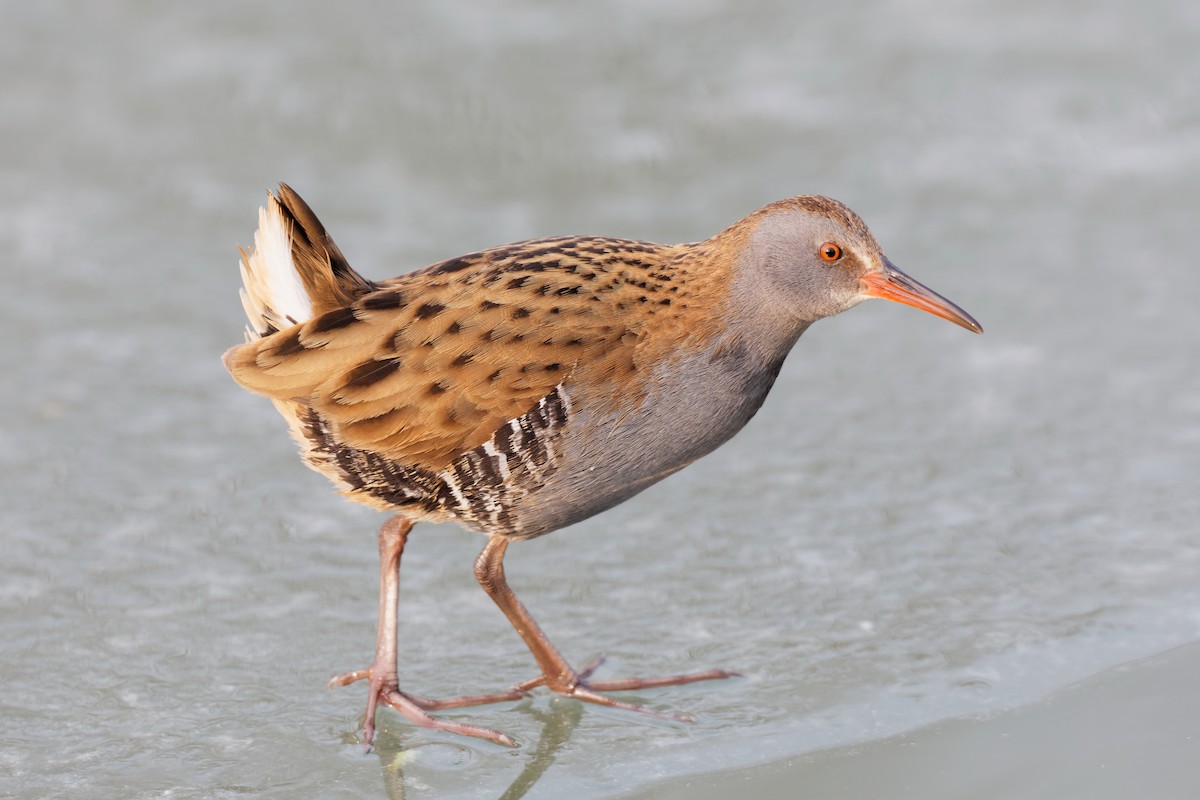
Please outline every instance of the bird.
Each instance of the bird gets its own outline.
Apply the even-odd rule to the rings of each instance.
[[[895,267],[859,216],[839,201],[820,195],[801,195],[768,204],[704,241],[673,245],[592,235],[540,238],[471,252],[384,280],[369,280],[354,270],[307,203],[287,183],[267,196],[250,251],[239,247],[246,340],[225,352],[223,362],[238,385],[270,399],[286,421],[306,465],[325,475],[346,498],[391,514],[379,529],[379,608],[375,655],[368,667],[335,676],[330,686],[366,681],[369,689],[360,741],[370,750],[380,704],[390,707],[413,724],[516,746],[500,731],[435,715],[434,711],[519,699],[538,687],[591,703],[684,721],[691,719],[613,698],[608,693],[728,678],[738,673],[718,669],[656,678],[593,680],[599,660],[577,670],[561,655],[508,584],[502,560],[510,543],[544,535],[610,509],[714,450],[737,433],[758,412],[792,347],[811,324],[875,297],[907,304],[980,334],[983,328],[968,313]],[[540,670],[537,677],[496,693],[433,700],[400,689],[397,668],[399,566],[410,529],[420,521],[456,523],[488,537],[474,565],[474,576],[524,640]]]

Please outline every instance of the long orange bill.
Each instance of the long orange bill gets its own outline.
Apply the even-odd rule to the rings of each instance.
[[[860,278],[864,293],[870,296],[889,300],[908,305],[955,323],[976,333],[983,333],[983,327],[967,313],[952,302],[926,287],[901,271],[885,258],[883,262],[884,268],[880,271],[870,273]]]

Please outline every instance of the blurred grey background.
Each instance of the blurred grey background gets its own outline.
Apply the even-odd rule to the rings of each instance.
[[[965,755],[928,740],[916,776],[894,781],[873,743],[957,718],[1021,707],[1104,670],[1200,640],[1200,372],[1197,368],[1196,184],[1200,181],[1200,7],[1187,2],[853,2],[163,3],[5,3],[0,14],[0,365],[7,389],[0,397],[0,675],[0,795],[20,797],[612,797],[705,785],[707,772],[732,770],[751,795],[804,794],[805,777],[753,767],[849,746],[857,796],[895,797],[953,774],[967,797],[1068,796],[1103,767],[1159,797],[1196,797],[1196,730],[1172,712],[1195,707],[1194,670],[1130,672],[1156,700],[1131,721],[1119,687],[1098,693],[1099,729],[1183,732],[1120,758],[1056,759],[1062,735],[1052,724],[1021,727],[1023,751],[1047,755],[1036,763],[978,738]],[[608,652],[612,676],[721,666],[745,673],[738,681],[643,692],[637,700],[696,715],[695,726],[677,726],[539,697],[458,714],[516,735],[517,751],[413,728],[385,713],[378,753],[364,757],[354,743],[363,689],[324,690],[329,675],[366,665],[373,645],[378,514],[347,504],[302,465],[272,408],[233,385],[217,358],[241,337],[236,244],[250,244],[263,192],[282,179],[299,189],[361,272],[378,279],[486,246],[545,234],[590,233],[670,241],[703,239],[762,204],[801,192],[835,195],[862,214],[895,263],[972,312],[988,330],[982,338],[895,304],[870,303],[806,333],[759,416],[727,447],[614,511],[511,551],[509,580],[571,660]],[[480,537],[446,526],[416,532],[402,573],[401,682],[427,696],[495,689],[533,675],[530,656],[470,576]],[[1085,796],[1128,796],[1114,779]]]

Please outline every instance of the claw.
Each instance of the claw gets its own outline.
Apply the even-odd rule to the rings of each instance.
[[[599,654],[584,666],[577,674],[580,681],[585,680],[605,663],[608,658],[603,654]]]
[[[333,676],[327,683],[327,688],[332,688],[336,686],[346,686],[358,681],[371,678],[371,669],[369,668]]]

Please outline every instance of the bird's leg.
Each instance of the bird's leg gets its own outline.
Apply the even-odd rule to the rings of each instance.
[[[504,734],[488,728],[438,719],[429,715],[427,711],[519,698],[525,693],[513,691],[500,695],[477,697],[462,697],[439,701],[406,694],[398,689],[397,664],[397,624],[399,589],[399,566],[406,540],[413,523],[401,515],[395,515],[385,522],[379,532],[380,576],[379,613],[375,658],[369,668],[335,676],[328,685],[346,685],[362,679],[369,680],[369,692],[363,726],[363,742],[366,749],[370,749],[374,734],[376,710],[379,702],[389,706],[416,725],[482,738],[508,746],[514,746],[513,741]]]
[[[490,538],[475,562],[475,575],[480,584],[504,613],[526,644],[541,669],[541,676],[517,685],[514,690],[525,691],[542,685],[559,694],[606,706],[635,711],[661,718],[690,722],[686,715],[661,713],[641,706],[613,699],[597,692],[634,690],[732,677],[738,673],[719,670],[657,678],[592,681],[589,674],[601,664],[595,661],[581,672],[576,672],[558,651],[508,585],[504,573],[503,560],[509,541],[508,537],[497,535]]]

